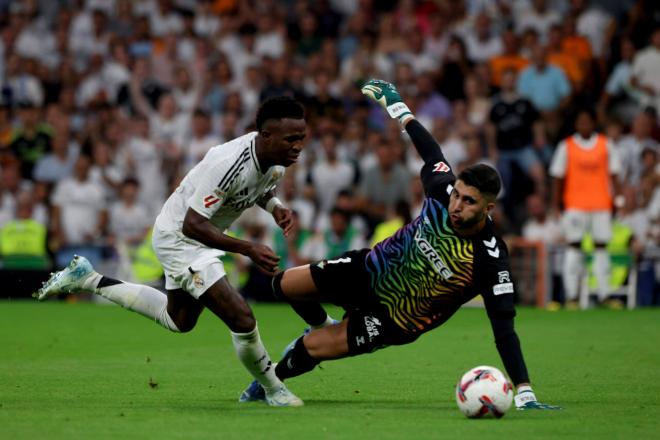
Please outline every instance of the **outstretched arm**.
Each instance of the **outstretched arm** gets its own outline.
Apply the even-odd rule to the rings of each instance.
[[[482,294],[495,338],[495,343],[507,373],[516,387],[515,404],[518,409],[558,409],[560,408],[538,402],[532,389],[518,336],[514,328],[514,318],[516,314],[514,304],[514,287],[510,275],[510,266],[508,260],[508,251],[504,242],[498,240],[497,245],[500,255],[497,259],[490,254],[484,256],[485,264],[479,269],[482,275],[477,283],[477,287]]]
[[[362,93],[384,108],[393,119],[397,119],[401,125],[408,133],[417,151],[424,162],[421,172],[421,176],[426,195],[441,200],[443,203],[448,200],[447,187],[455,182],[455,177],[441,150],[440,146],[432,136],[414,116],[407,106],[402,100],[394,85],[384,81],[371,79],[361,89]]]

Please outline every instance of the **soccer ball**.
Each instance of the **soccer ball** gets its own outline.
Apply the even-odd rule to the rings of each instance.
[[[471,369],[463,375],[456,387],[456,399],[459,409],[469,418],[478,418],[491,415],[497,418],[502,417],[511,406],[513,398],[513,387],[507,378],[501,371],[494,367],[488,366],[479,366]]]

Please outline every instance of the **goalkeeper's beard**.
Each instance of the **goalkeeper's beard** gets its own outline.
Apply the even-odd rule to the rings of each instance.
[[[465,230],[470,229],[476,225],[481,222],[486,214],[477,214],[472,217],[467,219],[458,218],[458,220],[454,220],[450,217],[452,225],[455,229],[460,230]]]

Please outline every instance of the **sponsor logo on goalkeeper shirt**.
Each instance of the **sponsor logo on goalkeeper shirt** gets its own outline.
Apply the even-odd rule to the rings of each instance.
[[[450,168],[445,162],[441,161],[434,164],[433,172],[437,173],[439,172],[443,172],[445,173],[450,171]]]
[[[422,235],[422,231],[423,225],[421,225],[416,231],[414,238],[416,245],[424,257],[430,262],[434,269],[442,278],[447,279],[452,278],[453,273],[431,245]]]

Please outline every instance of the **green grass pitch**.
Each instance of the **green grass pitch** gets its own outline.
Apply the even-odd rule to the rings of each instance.
[[[250,379],[235,357],[228,332],[221,322],[205,311],[195,331],[183,335],[171,334],[146,319],[110,305],[20,302],[0,302],[0,439],[189,439],[193,438],[246,439],[337,439],[518,438],[643,439],[660,437],[660,382],[657,375],[660,364],[660,310],[563,312],[521,309],[516,324],[535,390],[541,401],[564,406],[563,411],[510,412],[501,420],[468,420],[461,415],[454,402],[454,385],[464,371],[481,363],[502,367],[484,310],[462,309],[448,323],[407,346],[390,348],[370,355],[325,363],[310,374],[288,381],[290,388],[307,402],[304,408],[270,408],[262,404],[237,404],[237,398]],[[254,306],[263,339],[275,359],[286,344],[302,330],[302,322],[284,305],[258,305]]]

